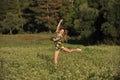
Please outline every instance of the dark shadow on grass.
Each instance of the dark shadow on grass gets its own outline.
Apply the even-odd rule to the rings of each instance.
[[[120,76],[116,76],[115,78],[114,76],[114,80],[120,80]]]
[[[116,73],[119,75],[114,76],[114,80],[120,80],[120,72]]]
[[[50,55],[41,54],[37,53],[37,57],[46,61],[45,65],[44,63],[43,66],[45,69],[48,69],[49,73],[52,74],[55,72],[56,72],[56,68],[53,62],[53,60]]]

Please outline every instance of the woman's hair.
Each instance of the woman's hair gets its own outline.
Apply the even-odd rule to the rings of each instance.
[[[67,36],[68,32],[65,28],[64,30],[63,39],[62,40],[63,42],[67,42]]]

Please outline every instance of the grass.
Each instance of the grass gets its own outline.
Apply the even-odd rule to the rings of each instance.
[[[76,47],[82,48],[83,51],[80,53],[74,53],[70,54],[66,52],[61,51],[60,55],[59,56],[59,63],[58,65],[54,65],[53,61],[54,49],[54,44],[49,39],[52,35],[47,33],[43,33],[41,34],[31,34],[7,35],[0,35],[0,80],[120,80],[120,46],[97,45],[91,46],[86,46],[78,44],[71,44],[65,43],[65,46],[69,48],[78,48]]]

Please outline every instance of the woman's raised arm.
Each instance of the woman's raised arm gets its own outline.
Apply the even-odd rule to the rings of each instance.
[[[61,24],[63,20],[64,19],[61,19],[58,24],[56,30],[56,32],[59,32]]]

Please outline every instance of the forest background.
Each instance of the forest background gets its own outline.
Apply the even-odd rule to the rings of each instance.
[[[68,30],[68,33],[69,37],[73,39],[73,38],[79,42],[89,44],[99,44],[103,43],[108,44],[120,44],[120,4],[119,0],[0,0],[0,34],[17,34],[32,33],[32,34],[44,32],[54,33],[54,32],[59,21],[62,17],[64,20],[62,24],[62,27]]]

